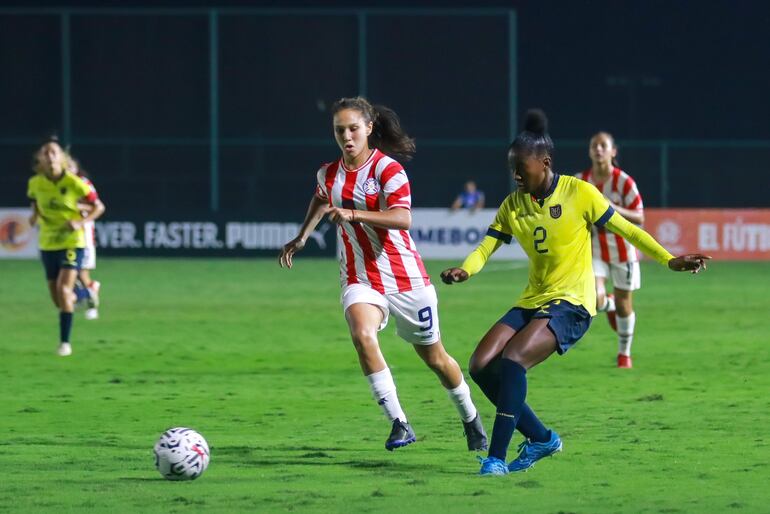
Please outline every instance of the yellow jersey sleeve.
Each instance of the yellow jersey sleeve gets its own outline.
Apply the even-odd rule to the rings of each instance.
[[[609,218],[604,226],[609,230],[619,235],[628,241],[646,255],[662,264],[667,266],[669,260],[675,257],[662,246],[647,232],[631,223],[619,214],[613,211],[613,213]]]
[[[512,221],[515,217],[515,213],[513,195],[509,195],[500,206],[493,222],[488,228],[487,235],[500,240],[508,244],[511,242],[513,235]]]
[[[513,231],[511,224],[511,220],[515,215],[513,208],[512,196],[509,195],[499,208],[494,220],[488,229],[487,234],[477,248],[470,254],[465,259],[460,268],[464,270],[471,276],[479,272],[483,267],[491,255],[504,243],[511,243]]]
[[[28,180],[27,197],[31,200],[35,201],[37,194],[37,185],[38,181],[36,179],[37,175],[35,175]]]
[[[602,194],[593,184],[580,180],[577,184],[580,189],[580,198],[584,204],[582,207],[586,217],[586,221],[590,224],[595,224],[603,227],[615,211],[610,205],[608,200]]]
[[[503,240],[487,235],[473,252],[467,256],[461,267],[464,270],[471,276],[479,272],[483,267],[491,255],[503,244]]]
[[[588,187],[582,186],[581,196],[588,202],[585,210],[588,222],[605,228],[622,237],[649,257],[666,266],[670,259],[674,257],[651,236],[644,230],[631,223],[619,214],[610,206],[608,201],[598,190],[595,186],[584,182]]]
[[[73,180],[74,194],[78,200],[90,195],[92,191],[91,188],[83,179],[76,175],[72,175]]]

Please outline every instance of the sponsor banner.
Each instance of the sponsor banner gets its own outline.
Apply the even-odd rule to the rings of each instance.
[[[30,208],[0,208],[0,259],[29,259],[38,257],[38,251],[37,247],[38,239],[37,229],[29,226],[29,218],[32,212]]]
[[[497,209],[483,209],[473,212],[466,210],[451,211],[445,208],[414,208],[412,212],[412,224],[410,232],[422,257],[426,259],[463,259],[476,248],[484,237],[497,212]],[[528,258],[514,238],[510,245],[504,244],[493,254],[492,259],[503,260],[516,260]]]
[[[677,255],[687,253],[703,253],[722,260],[770,260],[770,209],[649,209],[645,210],[645,229],[673,254]]]
[[[267,256],[276,256],[285,243],[297,236],[301,224],[290,222],[197,221],[138,220],[124,221],[110,221],[96,221],[96,244],[100,255],[155,255],[248,256],[252,255]],[[310,236],[302,255],[334,255],[334,230],[332,224],[323,221]]]

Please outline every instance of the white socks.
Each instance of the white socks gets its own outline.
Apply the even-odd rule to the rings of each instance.
[[[630,316],[624,318],[617,315],[616,318],[619,346],[618,353],[630,357],[635,324],[635,312],[631,312]]]
[[[605,300],[604,305],[597,307],[597,312],[607,312],[616,310],[615,302],[613,297],[609,295],[605,295]]]
[[[385,415],[391,422],[395,419],[399,419],[402,421],[408,421],[401,407],[397,396],[396,387],[390,371],[388,367],[383,370],[366,376],[370,386],[374,398],[382,408]]]
[[[477,410],[471,399],[469,387],[463,377],[460,385],[453,389],[447,389],[447,393],[457,409],[464,423],[467,423],[473,420],[477,414]]]

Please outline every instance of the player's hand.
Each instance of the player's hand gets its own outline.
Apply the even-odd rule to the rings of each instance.
[[[82,228],[84,224],[82,220],[71,220],[67,222],[71,230],[76,231]]]
[[[464,270],[460,268],[455,267],[444,270],[441,274],[441,278],[444,283],[450,285],[456,282],[463,282],[469,279],[469,274]]]
[[[352,210],[347,208],[329,207],[327,213],[329,220],[337,224],[344,222],[349,222],[353,221],[353,217],[354,215]]]
[[[706,261],[711,259],[712,257],[701,254],[688,254],[676,257],[668,261],[668,267],[674,271],[689,271],[694,274],[707,269]]]
[[[292,257],[296,252],[301,250],[305,245],[305,241],[298,237],[285,244],[279,256],[279,264],[282,268],[285,267],[290,269],[292,267],[293,263]]]

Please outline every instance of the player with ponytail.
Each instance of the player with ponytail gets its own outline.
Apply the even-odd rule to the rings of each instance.
[[[616,213],[604,196],[592,185],[575,177],[557,174],[554,170],[552,156],[554,145],[547,131],[547,119],[541,110],[532,110],[527,113],[524,129],[509,146],[508,163],[518,188],[505,199],[481,244],[465,260],[461,266],[445,270],[441,275],[444,283],[464,282],[481,270],[488,259],[504,243],[510,243],[515,236],[530,260],[528,285],[513,307],[494,324],[478,344],[470,360],[470,375],[497,408],[488,457],[482,460],[480,474],[500,475],[531,468],[537,460],[562,450],[562,441],[558,434],[545,426],[526,403],[528,370],[545,360],[555,352],[563,355],[583,336],[596,312],[596,305],[591,247],[591,226],[595,224],[627,239],[647,255],[672,270],[698,272],[706,268],[707,255],[695,254],[674,257],[643,230]],[[521,432],[525,438],[517,458],[506,465],[505,459],[514,430]]]
[[[322,165],[316,174],[317,185],[298,236],[284,246],[279,258],[280,266],[292,268],[294,254],[303,248],[307,239],[324,215],[337,225],[343,310],[360,364],[375,400],[391,423],[391,431],[384,446],[389,450],[408,445],[417,439],[400,405],[394,380],[380,349],[377,333],[385,327],[391,315],[396,319],[396,333],[414,348],[416,352],[438,377],[458,411],[464,426],[468,450],[481,450],[487,448],[486,435],[460,368],[444,348],[440,335],[436,293],[408,230],[411,224],[411,198],[410,185],[404,169],[391,155],[408,161],[415,152],[415,142],[404,131],[395,112],[384,106],[372,106],[364,97],[341,98],[332,107],[334,137],[342,153],[341,159]]]

